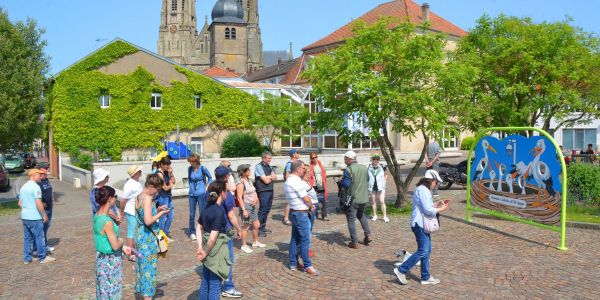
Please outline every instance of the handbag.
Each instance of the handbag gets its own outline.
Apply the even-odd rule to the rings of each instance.
[[[352,205],[353,203],[353,198],[350,189],[350,187],[347,188],[341,187],[341,183],[343,179],[337,182],[340,188],[340,194],[339,192],[340,200],[340,208],[344,211],[348,211]],[[348,172],[350,176],[352,179],[352,175],[350,170],[348,167]]]
[[[420,206],[419,209],[423,219],[423,228],[425,232],[430,234],[439,230],[439,224],[438,220],[436,216],[432,217],[428,216],[422,213]]]

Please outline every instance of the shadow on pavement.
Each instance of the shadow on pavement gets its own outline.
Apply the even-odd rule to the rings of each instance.
[[[60,244],[60,238],[51,238],[49,239],[48,240],[48,246],[52,246],[53,247]]]
[[[267,249],[264,253],[266,257],[277,261],[281,263],[286,266],[288,265],[289,261],[289,253],[288,255],[289,244],[285,243],[278,242],[274,245],[278,248],[276,249]]]
[[[396,263],[396,261],[387,260],[381,259],[374,261],[373,265],[378,269],[384,274],[391,275],[395,275],[393,271],[394,267],[394,263]]]
[[[317,238],[327,243],[328,244],[338,244],[338,245],[346,247],[346,237],[343,233],[339,232],[329,232],[325,233],[321,233],[317,234]]]

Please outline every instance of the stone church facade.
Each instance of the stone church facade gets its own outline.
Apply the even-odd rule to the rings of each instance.
[[[258,0],[218,0],[213,8],[211,15],[211,24],[206,17],[202,28],[198,31],[196,13],[196,0],[163,0],[158,43],[158,54],[173,60],[193,70],[200,71],[216,66],[240,74],[257,70],[263,66],[262,45],[259,23]]]

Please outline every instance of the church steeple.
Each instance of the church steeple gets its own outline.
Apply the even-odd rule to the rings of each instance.
[[[180,63],[185,64],[191,52],[193,43],[196,33],[196,23],[195,0],[163,0],[161,16],[161,22],[159,30],[158,53],[163,56],[171,58]]]

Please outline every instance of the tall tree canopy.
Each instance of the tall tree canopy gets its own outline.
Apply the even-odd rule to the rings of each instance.
[[[334,129],[344,138],[349,141],[362,138],[366,135],[376,138],[395,182],[398,193],[395,206],[401,206],[413,179],[424,157],[429,138],[434,133],[439,133],[447,124],[452,112],[449,105],[450,100],[456,102],[460,99],[459,95],[470,88],[459,79],[466,78],[469,71],[458,65],[444,65],[446,40],[444,35],[431,32],[407,22],[398,22],[393,19],[382,19],[371,26],[359,21],[355,23],[354,35],[343,44],[328,54],[319,55],[313,59],[303,76],[310,80],[319,103],[324,109],[318,114],[317,125],[321,130]],[[418,161],[404,179],[401,175],[400,166],[394,153],[394,147],[389,136],[394,132],[413,137],[420,135],[425,141]],[[369,131],[354,131],[348,122],[349,118],[368,127]]]
[[[501,15],[495,18],[483,15],[467,37],[460,41],[458,49],[453,59],[454,63],[466,64],[478,70],[476,80],[472,81],[473,96],[471,103],[464,103],[469,112],[460,122],[475,131],[479,128],[493,126],[539,126],[551,133],[563,126],[569,126],[599,117],[600,85],[600,45],[597,38],[570,25],[568,21],[551,23],[547,22],[535,23],[529,18],[518,18]],[[557,123],[552,125],[551,118]]]
[[[0,8],[0,134],[0,150],[12,148],[19,148],[32,143],[34,139],[41,136],[42,130],[40,114],[43,110],[43,94],[45,79],[48,69],[48,60],[43,51],[46,43],[41,36],[44,31],[36,26],[36,22],[30,19],[25,22],[11,23],[6,12]]]

